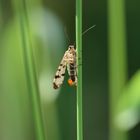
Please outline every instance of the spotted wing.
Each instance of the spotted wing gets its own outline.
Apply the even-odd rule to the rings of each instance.
[[[63,59],[65,58],[63,58],[58,68],[53,81],[53,88],[55,89],[59,88],[62,84],[63,83],[65,74],[67,62]]]

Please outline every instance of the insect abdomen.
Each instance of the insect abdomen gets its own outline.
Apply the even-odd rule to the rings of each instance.
[[[76,71],[75,64],[74,63],[70,63],[70,68],[69,66],[70,73],[70,77],[74,83],[76,74],[75,71]]]

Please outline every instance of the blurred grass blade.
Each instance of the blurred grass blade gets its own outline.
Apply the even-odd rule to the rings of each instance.
[[[121,130],[125,131],[129,131],[135,127],[137,126],[140,121],[140,90],[140,71],[137,71],[133,77],[131,79],[127,85],[124,89],[118,101],[117,106],[116,124]]]
[[[83,130],[82,109],[82,64],[81,66],[82,62],[82,0],[76,0],[76,42],[77,54],[77,58],[78,72],[77,76],[78,78],[77,93],[77,140],[83,140]]]
[[[44,132],[42,116],[41,111],[40,100],[38,87],[36,74],[35,69],[35,68],[32,49],[31,37],[30,34],[31,34],[29,25],[28,12],[29,11],[28,8],[30,6],[30,1],[26,0],[19,0],[21,1],[15,0],[14,4],[15,8],[15,14],[17,15],[18,23],[19,21],[19,26],[21,34],[21,44],[23,56],[24,61],[25,71],[27,83],[27,85],[31,101],[32,109],[33,116],[35,129],[36,139],[39,140],[45,140],[45,136]],[[28,4],[28,7],[27,6]]]
[[[2,27],[3,23],[3,11],[2,6],[2,2],[0,2],[0,32],[1,30],[3,26]]]
[[[127,72],[126,67],[126,46],[125,27],[125,11],[124,0],[119,0],[115,1],[111,0],[108,0],[108,13],[109,17],[108,21],[109,37],[108,35],[109,41],[109,76],[110,102],[110,140],[124,140],[126,139],[126,135],[122,132],[116,128],[113,122],[114,121],[115,113],[116,112],[115,108],[119,95],[121,92],[122,88],[124,85],[126,81],[126,76]]]

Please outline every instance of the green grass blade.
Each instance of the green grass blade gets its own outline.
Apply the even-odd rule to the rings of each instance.
[[[77,58],[78,72],[77,76],[78,78],[77,93],[77,140],[83,140],[83,127],[82,112],[82,64],[81,66],[82,62],[82,0],[76,0],[76,42],[77,54]]]
[[[36,138],[38,140],[45,140],[45,136],[44,132],[42,116],[40,102],[39,91],[38,87],[36,74],[35,69],[35,65],[33,57],[31,38],[30,31],[28,15],[28,7],[30,4],[28,0],[19,0],[21,1],[16,0],[14,1],[15,13],[17,17],[17,22],[19,22],[19,27],[21,38],[21,44],[23,56],[24,64],[25,68],[25,72],[26,76],[27,84],[28,89],[31,101],[32,112],[34,121],[34,123]]]
[[[109,78],[110,102],[110,140],[125,140],[126,138],[126,134],[117,129],[113,122],[116,114],[116,110],[115,110],[119,95],[121,94],[122,90],[123,87],[126,81],[127,74],[126,55],[126,46],[125,27],[125,11],[124,0],[118,0],[114,1],[112,0],[108,0],[108,11],[109,19],[108,17],[109,41]]]

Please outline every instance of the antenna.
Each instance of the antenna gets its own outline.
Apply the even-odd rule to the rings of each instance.
[[[97,25],[94,25],[85,30],[82,34],[82,36],[88,32],[90,30],[96,26]]]
[[[93,25],[87,29],[86,30],[82,32],[82,36],[88,32],[90,30],[96,26],[97,25]],[[70,43],[70,39],[67,32],[66,26],[65,25],[64,30],[66,37]],[[74,41],[73,45],[74,43],[74,47],[76,42]]]
[[[69,36],[67,32],[66,26],[65,25],[64,30],[65,34],[68,41],[70,42],[70,40]]]

